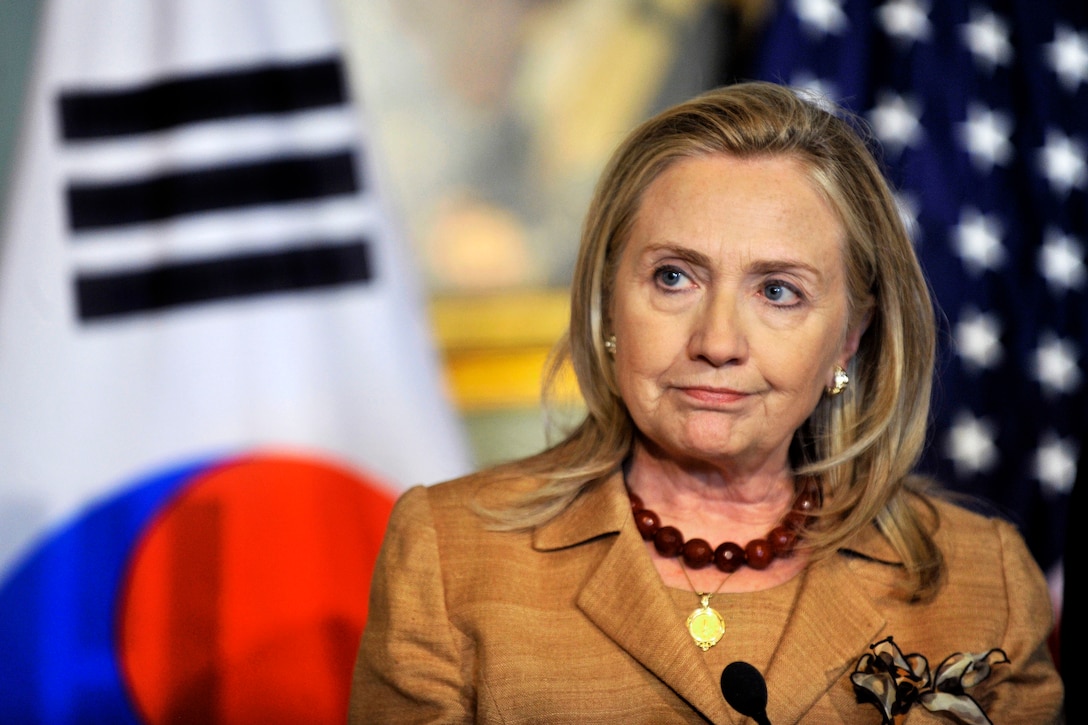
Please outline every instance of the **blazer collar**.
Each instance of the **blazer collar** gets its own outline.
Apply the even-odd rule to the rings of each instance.
[[[561,550],[607,536],[615,537],[577,595],[577,604],[591,621],[621,647],[712,722],[738,724],[739,716],[726,704],[720,692],[719,673],[712,673],[690,638],[667,589],[657,573],[634,524],[621,473],[617,472],[587,490],[556,518],[533,532],[533,548],[542,551]],[[768,714],[772,722],[800,722],[818,699],[848,673],[885,626],[885,617],[873,606],[873,596],[847,563],[853,555],[890,565],[897,565],[900,559],[875,527],[868,527],[837,555],[813,564],[806,572],[798,600],[766,673],[769,693]]]
[[[893,566],[899,566],[903,564],[902,558],[894,549],[885,537],[880,533],[874,523],[863,529],[839,549],[844,554],[853,555],[876,562]]]
[[[629,525],[633,526],[630,504],[624,486],[622,472],[618,472],[594,484],[571,503],[563,512],[547,523],[535,529],[532,535],[532,547],[539,551],[554,551],[578,545],[605,535],[616,534]]]
[[[617,472],[586,492],[560,516],[534,532],[533,544],[539,551],[565,548],[608,535],[615,537],[577,595],[576,604],[590,620],[619,646],[712,722],[737,724],[736,717],[724,702],[716,674],[711,672],[688,634],[683,620],[676,611],[670,595],[652,563],[634,523],[621,474]]]

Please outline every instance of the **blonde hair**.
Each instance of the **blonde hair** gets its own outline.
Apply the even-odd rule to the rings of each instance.
[[[842,396],[824,397],[795,435],[790,455],[796,474],[819,477],[826,501],[818,525],[806,534],[805,542],[817,556],[830,554],[873,521],[905,562],[911,595],[924,596],[937,588],[943,562],[917,507],[907,501],[908,494],[927,485],[911,474],[924,444],[934,360],[934,315],[928,289],[890,188],[862,137],[861,125],[844,113],[771,83],[744,83],[715,90],[660,113],[634,130],[613,154],[598,183],[586,217],[573,281],[569,332],[553,352],[545,398],[563,366],[572,364],[586,407],[586,418],[564,440],[535,456],[499,468],[491,473],[502,477],[532,475],[542,484],[506,509],[488,512],[501,528],[530,528],[552,519],[586,489],[616,471],[631,450],[635,429],[617,389],[609,356],[603,346],[616,266],[646,189],[667,167],[681,159],[720,153],[740,157],[787,156],[800,162],[813,184],[828,200],[844,227],[848,294],[853,322],[869,321],[849,369],[851,384]]]

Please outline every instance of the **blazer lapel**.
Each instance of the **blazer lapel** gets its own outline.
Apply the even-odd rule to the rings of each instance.
[[[838,554],[809,567],[794,609],[766,674],[769,693],[768,714],[771,722],[800,722],[813,706],[839,679],[848,675],[871,643],[876,641],[886,624],[884,616],[874,608],[871,595],[848,566],[844,555]]]
[[[542,551],[565,549],[606,537],[611,540],[577,596],[577,605],[597,627],[709,720],[721,723],[740,723],[739,716],[724,702],[717,679],[690,638],[666,588],[657,573],[634,524],[621,475],[617,473],[585,493],[557,518],[533,532],[533,546]],[[819,699],[841,678],[847,676],[870,644],[878,640],[887,620],[873,605],[872,584],[852,572],[847,556],[841,553],[809,566],[793,612],[765,675],[769,691],[768,715],[771,722],[801,722]],[[898,558],[873,526],[868,528],[852,541],[848,551],[870,561],[896,567]]]
[[[560,544],[570,546],[607,533],[614,535],[614,540],[583,586],[577,598],[577,604],[589,620],[623,649],[712,722],[738,723],[724,702],[719,686],[690,637],[664,584],[655,570],[634,523],[621,477],[618,473],[587,494],[563,515],[537,532],[533,544],[539,549],[560,548]]]

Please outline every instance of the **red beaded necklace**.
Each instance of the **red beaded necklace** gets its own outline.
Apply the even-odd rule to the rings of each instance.
[[[788,556],[796,546],[801,531],[821,504],[821,495],[818,483],[810,478],[802,483],[790,512],[763,538],[752,539],[744,548],[734,542],[726,541],[714,548],[705,540],[697,538],[685,541],[681,532],[673,526],[662,526],[657,513],[644,507],[640,497],[627,490],[637,528],[645,541],[653,540],[655,549],[661,556],[669,558],[680,556],[688,567],[701,570],[712,562],[724,573],[732,573],[745,565],[757,570],[765,569],[775,558]]]

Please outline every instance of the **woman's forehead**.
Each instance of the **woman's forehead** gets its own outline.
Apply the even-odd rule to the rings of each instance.
[[[690,158],[676,163],[660,175],[647,189],[637,210],[626,240],[627,254],[643,254],[646,249],[667,246],[719,258],[739,253],[750,260],[780,259],[812,264],[840,261],[845,231],[834,208],[812,181],[804,166],[793,158],[783,156],[740,158],[723,154]]]

